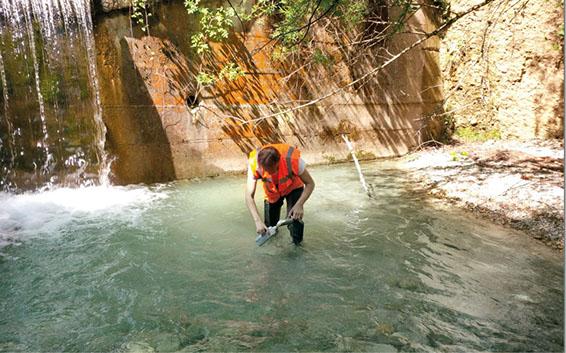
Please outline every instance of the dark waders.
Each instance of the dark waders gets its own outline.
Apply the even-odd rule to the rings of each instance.
[[[264,222],[267,227],[276,225],[280,218],[280,213],[284,198],[286,200],[287,216],[288,217],[289,212],[298,200],[303,192],[304,186],[299,188],[295,189],[288,194],[282,197],[274,203],[269,203],[266,199],[264,202]],[[303,239],[304,223],[300,220],[294,220],[293,223],[289,224],[288,228],[294,244],[299,245]]]

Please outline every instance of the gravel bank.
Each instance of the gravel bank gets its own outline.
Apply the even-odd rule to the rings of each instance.
[[[425,190],[439,200],[448,200],[451,205],[467,209],[481,216],[523,231],[555,248],[563,250],[564,242],[564,153],[563,140],[533,140],[531,141],[489,141],[482,143],[458,143],[419,150],[401,158],[401,165],[415,182],[416,187]]]

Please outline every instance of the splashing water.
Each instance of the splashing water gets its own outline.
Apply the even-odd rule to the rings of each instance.
[[[60,188],[39,192],[32,192],[15,195],[0,192],[0,202],[3,206],[0,212],[0,247],[15,244],[40,237],[45,234],[57,234],[74,222],[80,219],[84,220],[94,215],[99,218],[102,214],[110,215],[117,212],[134,216],[138,210],[148,207],[153,202],[167,197],[167,193],[162,193],[146,188],[133,186],[129,187],[95,186],[93,187],[67,188]]]

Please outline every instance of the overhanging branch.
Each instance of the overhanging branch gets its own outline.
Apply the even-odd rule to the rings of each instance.
[[[451,18],[435,30],[431,32],[423,34],[424,36],[410,45],[388,60],[359,78],[322,96],[303,104],[291,108],[267,115],[248,120],[242,124],[254,123],[278,116],[287,114],[316,104],[334,95],[339,93],[361,81],[368,79],[390,65],[399,58],[425,41],[447,29],[457,21],[468,14],[473,12],[493,2],[495,0],[485,0],[480,3],[475,5]]]

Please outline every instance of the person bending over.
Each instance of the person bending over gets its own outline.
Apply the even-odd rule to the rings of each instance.
[[[304,160],[300,156],[300,151],[287,144],[268,144],[257,150],[251,151],[249,155],[246,194],[246,204],[254,220],[257,234],[264,234],[269,226],[275,226],[280,218],[280,211],[285,199],[287,207],[287,217],[295,220],[288,227],[294,244],[298,245],[303,241],[304,224],[302,220],[304,214],[303,206],[314,190],[315,183],[306,168]],[[262,221],[254,200],[257,182],[262,179],[265,197],[264,204],[264,221]]]

